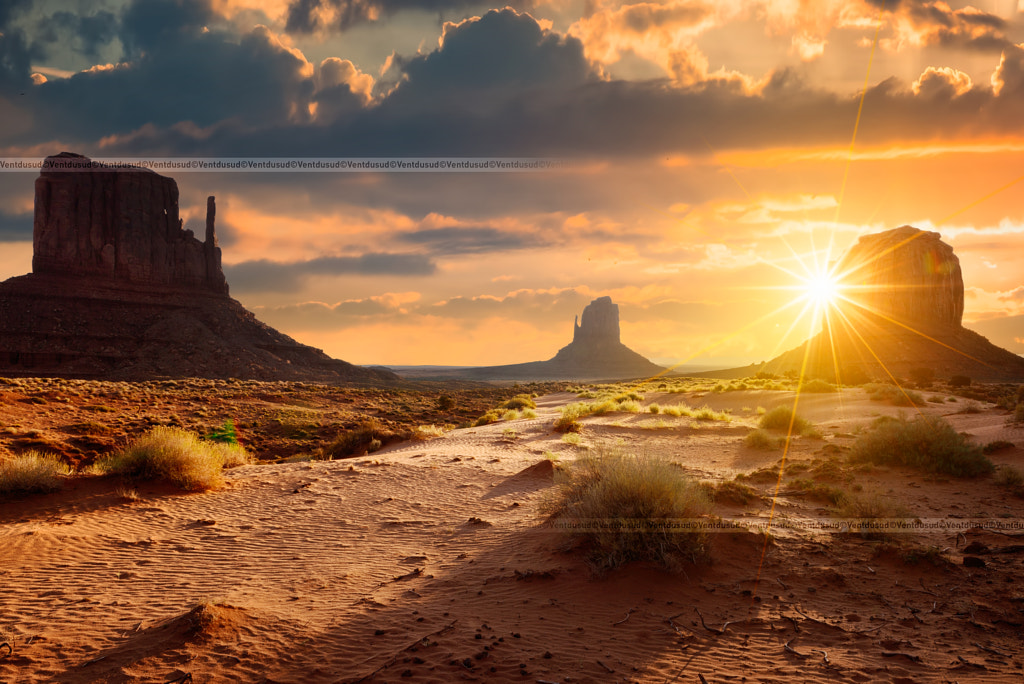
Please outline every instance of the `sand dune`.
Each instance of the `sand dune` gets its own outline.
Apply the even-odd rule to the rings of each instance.
[[[558,408],[575,397],[563,393],[540,398],[537,418],[455,431],[428,442],[404,443],[352,460],[245,466],[230,471],[225,490],[183,495],[160,485],[135,485],[138,500],[124,499],[115,478],[79,478],[63,492],[0,502],[0,578],[3,588],[0,626],[12,652],[0,647],[0,682],[210,682],[636,682],[759,681],[832,682],[1019,681],[1024,672],[1019,652],[1024,606],[1019,580],[1023,553],[988,553],[981,569],[962,565],[967,542],[1004,550],[1020,540],[978,529],[902,536],[903,548],[936,548],[934,559],[910,562],[895,549],[857,536],[778,529],[762,561],[765,537],[752,531],[714,534],[710,561],[674,573],[640,562],[599,576],[539,517],[538,504],[552,483],[551,455],[564,465],[581,452],[550,429]],[[740,442],[757,417],[750,408],[794,401],[788,392],[733,392],[702,396],[648,394],[647,399],[733,409],[734,421],[694,427],[692,419],[618,413],[585,419],[584,444],[618,443],[640,453],[666,455],[700,478],[718,480],[775,463],[782,453],[747,450]],[[1022,519],[1024,500],[1008,496],[989,478],[957,480],[886,467],[859,477],[857,485],[899,500],[921,518]],[[829,445],[846,445],[873,414],[899,412],[850,391],[800,398],[800,411],[817,422],[824,439],[796,438],[789,462],[806,462]],[[953,424],[983,440],[1024,440],[1024,431],[1007,427],[998,411],[987,406],[982,413],[948,415]],[[826,516],[828,504],[789,494],[779,499],[776,521]],[[717,505],[717,515],[768,518],[771,502],[767,498],[744,507]],[[992,458],[1020,465],[1024,452],[1018,446]],[[924,409],[950,414],[955,404]],[[768,495],[775,482],[756,485]]]

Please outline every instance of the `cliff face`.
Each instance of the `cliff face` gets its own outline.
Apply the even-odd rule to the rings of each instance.
[[[88,276],[140,284],[202,289],[227,294],[228,288],[221,266],[221,253],[216,241],[214,226],[214,199],[208,199],[206,242],[201,242],[189,231],[183,230],[178,208],[178,189],[174,180],[140,168],[113,168],[99,165],[80,155],[62,153],[47,158],[35,186],[34,244],[33,273],[41,274]]]
[[[951,246],[941,241],[939,233],[922,231],[910,226],[904,226],[896,229],[862,237],[842,258],[836,272],[843,275],[848,297],[864,307],[867,311],[909,326],[931,328],[955,328],[961,326],[964,304],[964,286],[959,261]]]
[[[843,278],[844,295],[852,301],[839,303],[820,333],[799,347],[769,361],[763,369],[773,372],[800,372],[806,357],[808,375],[853,384],[872,379],[882,381],[908,377],[912,369],[928,367],[940,378],[963,374],[977,380],[1024,380],[1024,358],[990,343],[987,339],[963,327],[964,285],[959,261],[951,246],[941,241],[940,234],[905,226],[896,229],[861,237],[840,260],[835,271]]]
[[[373,385],[393,385],[401,380],[389,372],[358,367],[332,358],[261,323],[237,301],[229,297],[216,238],[214,197],[208,198],[205,243],[183,229],[178,214],[178,189],[174,180],[140,168],[107,168],[79,155],[64,153],[48,158],[36,185],[33,273],[0,282],[0,374],[140,380],[161,377],[189,377],[346,382]]]
[[[573,342],[602,341],[612,343],[620,343],[619,312],[618,305],[613,303],[609,295],[593,300],[584,310],[581,317],[574,322],[574,333]]]

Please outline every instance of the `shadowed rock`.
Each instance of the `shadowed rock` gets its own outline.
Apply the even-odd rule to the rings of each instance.
[[[592,301],[574,323],[573,341],[561,349],[551,360],[518,364],[472,368],[425,374],[424,377],[469,379],[478,380],[600,380],[629,379],[659,375],[666,370],[621,343],[618,306],[606,295]]]
[[[183,228],[178,213],[178,189],[174,180],[143,169],[105,167],[79,155],[65,153],[47,158],[36,184],[33,273],[0,282],[0,375],[84,377],[133,380],[160,377],[188,377],[299,380],[393,384],[401,380],[390,372],[359,367],[332,358],[261,323],[237,301],[229,297],[215,230],[215,202],[212,196],[207,201],[205,243]]]
[[[961,374],[979,380],[1024,380],[1024,358],[999,347],[961,324],[964,308],[964,285],[959,260],[949,245],[941,241],[940,234],[905,226],[892,230],[861,237],[840,260],[835,270],[847,299],[831,311],[821,333],[804,344],[762,365],[709,374],[725,377],[751,375],[759,369],[777,373],[799,372],[806,357],[808,376],[849,383],[879,380],[906,379],[912,369],[929,368],[939,379]]]

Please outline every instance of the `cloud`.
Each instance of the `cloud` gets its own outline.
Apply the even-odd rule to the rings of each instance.
[[[85,56],[94,59],[98,57],[101,49],[117,37],[120,26],[118,19],[112,12],[101,10],[89,15],[76,14],[68,11],[58,11],[51,15],[42,17],[36,22],[33,33],[36,45],[49,56],[55,47],[71,48]]]
[[[969,75],[959,70],[948,67],[933,67],[929,66],[921,76],[912,85],[912,92],[927,99],[943,99],[948,100],[966,93],[970,91],[973,85]]]
[[[11,213],[0,210],[0,242],[7,242],[30,241],[33,239],[33,212],[21,213]]]
[[[542,247],[549,243],[538,236],[519,232],[511,232],[485,227],[444,227],[400,232],[395,234],[395,238],[402,242],[426,246],[432,254],[445,255],[477,254]]]
[[[287,12],[286,29],[289,33],[302,34],[327,31],[345,31],[359,24],[376,23],[391,17],[401,11],[417,11],[440,15],[479,6],[478,0],[291,0]],[[506,3],[518,7],[528,7],[531,3],[527,0]]]
[[[225,266],[224,270],[231,289],[247,292],[297,292],[302,288],[306,279],[313,276],[361,275],[366,276],[427,276],[436,273],[436,266],[428,257],[417,254],[387,253],[367,253],[359,256],[321,257],[305,261],[284,263],[261,259]]]

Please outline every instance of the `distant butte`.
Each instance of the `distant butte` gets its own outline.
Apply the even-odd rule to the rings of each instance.
[[[806,343],[766,363],[763,368],[772,372],[799,372],[806,354],[808,376],[855,383],[870,379],[885,381],[907,378],[913,368],[930,368],[938,379],[960,374],[976,380],[1017,381],[1024,379],[1024,358],[994,345],[984,337],[963,327],[964,285],[959,259],[939,234],[904,226],[892,230],[864,236],[842,256],[834,271],[843,277],[844,294],[854,303],[841,303],[821,332]]]
[[[293,380],[389,385],[402,381],[390,372],[359,367],[332,358],[265,325],[229,295],[215,232],[215,200],[208,197],[204,243],[184,228],[178,212],[178,189],[174,180],[138,167],[107,167],[76,154],[65,152],[47,158],[36,184],[33,242],[33,273],[0,282],[0,375],[94,378],[121,380],[185,377]]]
[[[543,361],[498,366],[480,367],[442,372],[443,377],[488,381],[514,380],[531,381],[556,380],[606,380],[629,379],[654,376],[664,373],[666,369],[651,362],[622,343],[620,339],[619,308],[607,295],[592,301],[574,323],[572,342],[558,351],[553,358]]]

